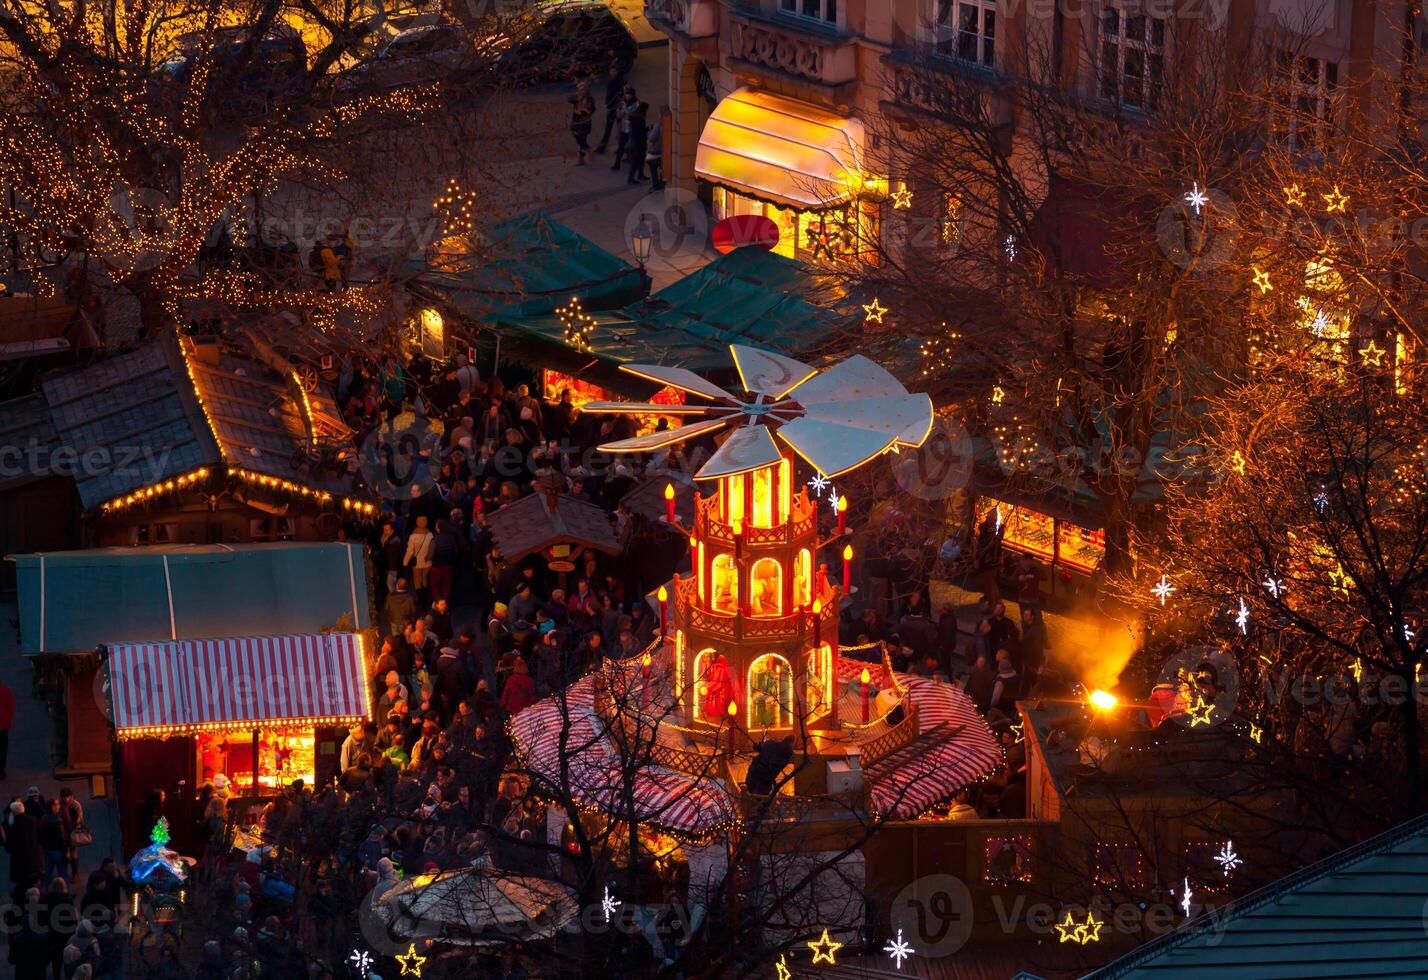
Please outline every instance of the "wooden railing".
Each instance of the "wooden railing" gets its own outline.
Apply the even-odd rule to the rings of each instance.
[[[904,716],[902,720],[880,735],[860,744],[862,756],[862,764],[865,768],[890,755],[915,741],[920,732],[918,710],[916,702],[905,698],[901,703],[904,707]]]

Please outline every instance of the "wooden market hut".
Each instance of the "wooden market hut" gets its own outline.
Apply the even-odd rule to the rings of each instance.
[[[566,575],[576,570],[579,562],[587,552],[594,551],[609,555],[619,554],[620,546],[608,513],[597,504],[551,490],[533,493],[493,512],[489,519],[489,525],[496,545],[507,562],[514,564],[533,556],[541,556],[549,570],[556,573],[564,588]]]

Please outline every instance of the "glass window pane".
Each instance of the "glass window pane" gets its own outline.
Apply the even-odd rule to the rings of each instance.
[[[1165,22],[1160,19],[1151,19],[1151,43],[1157,47],[1163,47],[1165,36]]]
[[[1102,21],[1102,27],[1105,34],[1114,37],[1119,36],[1119,27],[1120,15],[1117,9],[1112,7],[1104,10]]]
[[[1126,18],[1124,37],[1129,40],[1144,42],[1146,38],[1146,19],[1143,15],[1133,14]]]

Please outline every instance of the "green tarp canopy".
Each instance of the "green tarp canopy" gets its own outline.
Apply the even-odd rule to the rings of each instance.
[[[616,370],[623,363],[655,363],[703,371],[728,371],[731,366],[727,345],[737,342],[797,357],[812,357],[860,314],[851,302],[831,288],[818,286],[803,264],[757,248],[737,248],[655,294],[618,312],[597,315],[587,350],[574,350],[565,342],[565,326],[557,316],[496,316],[491,319],[510,345],[503,344],[503,355],[551,366],[635,398],[650,394],[650,386]]]
[[[635,301],[645,294],[647,284],[642,272],[542,212],[501,222],[490,234],[492,261],[468,270],[449,271],[430,268],[424,259],[410,259],[404,267],[413,292],[435,299],[471,321],[484,321],[494,316],[515,317],[549,314],[577,296],[586,310],[610,310]]]
[[[369,626],[367,576],[361,544],[346,543],[275,543],[248,545],[187,545],[100,549],[10,556],[16,565],[22,652],[27,654],[89,651],[106,642],[274,635],[315,632],[336,625],[345,614],[349,629]]]

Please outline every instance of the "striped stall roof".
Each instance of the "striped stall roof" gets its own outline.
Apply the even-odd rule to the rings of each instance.
[[[560,694],[543,700],[514,715],[509,722],[511,735],[528,766],[539,776],[587,804],[617,815],[625,813],[621,761],[595,709],[593,676],[587,675]],[[713,775],[697,776],[681,773],[650,762],[641,762],[634,775],[635,818],[665,830],[694,835],[706,834],[733,820],[733,804],[725,789]]]
[[[366,719],[370,714],[366,675],[360,636],[352,632],[109,644],[107,661],[113,724],[121,739],[207,730],[241,729],[293,722],[334,724]]]
[[[895,675],[898,686],[906,691],[906,699],[917,702],[919,737],[912,745],[870,765],[863,773],[870,784],[873,807],[882,817],[892,820],[913,819],[1001,765],[1005,757],[992,732],[967,695],[960,688],[928,678],[900,673]],[[880,671],[872,671],[881,680]]]

